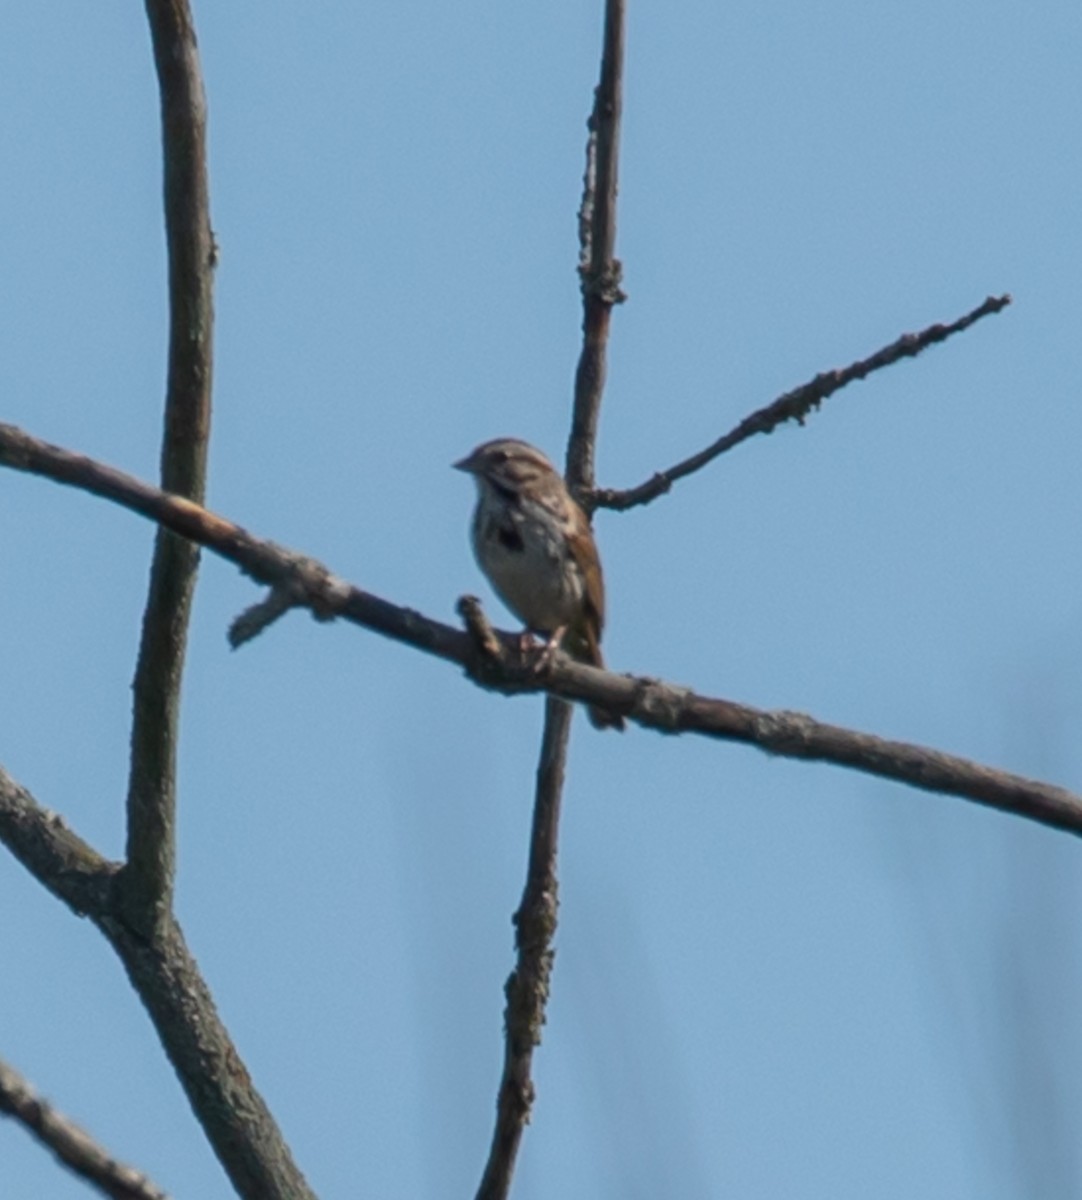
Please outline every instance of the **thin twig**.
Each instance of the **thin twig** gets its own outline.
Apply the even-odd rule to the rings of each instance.
[[[627,489],[597,489],[583,497],[588,507],[624,510],[647,503],[668,492],[676,481],[697,471],[753,435],[770,433],[778,426],[793,419],[800,424],[827,398],[848,384],[908,357],[914,357],[928,347],[964,330],[985,316],[999,312],[1012,302],[1009,295],[987,298],[980,306],[950,324],[934,324],[915,334],[906,334],[869,357],[843,368],[825,372],[748,416],[728,433],[703,450],[635,487]]]
[[[247,608],[234,619],[228,631],[228,640],[235,650],[250,641],[296,606],[298,602],[293,588],[286,584],[271,588],[265,597]]]
[[[206,154],[206,104],[192,17],[186,0],[145,0],[160,89],[164,171],[164,206],[169,268],[170,340],[161,465],[162,488],[201,502],[204,496],[211,399],[214,241],[210,223]],[[127,860],[123,873],[123,888],[130,918],[148,935],[171,907],[175,864],[175,785],[179,698],[191,604],[199,558],[197,548],[161,528],[156,540],[133,688],[133,713],[128,801]]]
[[[113,1200],[168,1200],[167,1194],[136,1169],[116,1160],[88,1133],[42,1098],[23,1076],[8,1064],[0,1060],[0,1111],[19,1122],[75,1174]]]
[[[534,1096],[531,1068],[534,1048],[539,1044],[548,1000],[558,908],[558,830],[572,711],[567,702],[550,695],[546,701],[544,729],[537,773],[527,879],[514,921],[516,929],[516,965],[505,985],[505,1053],[493,1138],[477,1195],[479,1200],[502,1200],[508,1193],[524,1126],[528,1122]],[[579,271],[583,303],[583,342],[576,373],[572,420],[566,459],[566,478],[573,495],[587,495],[595,484],[595,445],[606,372],[606,355],[612,308],[625,298],[620,288],[621,267],[615,256],[617,180],[625,32],[625,0],[606,0],[600,76],[589,121],[583,196],[579,211],[580,258]]]
[[[350,585],[323,564],[259,538],[222,517],[81,456],[34,439],[12,427],[0,424],[0,464],[46,476],[107,498],[171,528],[233,563],[258,581],[271,585],[291,575],[298,589],[298,603],[325,618],[329,613],[465,668],[477,685],[507,693],[545,693],[619,712],[644,727],[672,733],[687,732],[750,744],[776,755],[834,763],[928,790],[953,794],[1077,834],[1082,834],[1082,798],[1058,787],[1032,781],[919,746],[887,741],[868,734],[820,723],[802,715],[767,711],[693,693],[661,681],[598,670],[557,654],[542,672],[514,652],[480,662],[472,635]],[[496,632],[510,652],[518,645],[518,634]],[[6,841],[2,807],[0,803],[0,838]]]
[[[171,913],[157,928],[155,937],[149,941],[126,923],[126,909],[111,884],[118,866],[103,859],[0,767],[0,840],[49,890],[79,914],[89,916],[113,945],[148,1012],[197,1117],[239,1196],[249,1200],[315,1200],[268,1109],[254,1085],[218,1013],[208,989]]]

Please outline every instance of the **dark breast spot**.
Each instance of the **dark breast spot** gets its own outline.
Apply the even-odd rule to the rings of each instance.
[[[496,542],[507,551],[513,553],[522,553],[524,549],[524,542],[521,535],[513,523],[505,524],[491,514],[478,526],[478,534],[481,539],[490,543]]]
[[[516,529],[512,527],[502,527],[498,529],[497,536],[500,543],[509,551],[517,553],[521,553],[524,549],[523,539]]]

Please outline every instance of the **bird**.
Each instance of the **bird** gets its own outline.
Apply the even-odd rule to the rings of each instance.
[[[562,476],[540,450],[517,438],[501,437],[483,443],[452,466],[473,476],[479,493],[471,525],[471,543],[477,563],[503,603],[531,632],[546,635],[549,652],[562,647],[576,660],[604,669],[600,644],[604,619],[604,584],[598,550],[587,516],[571,495]],[[588,715],[595,728],[624,729],[623,716],[601,706],[588,706]]]

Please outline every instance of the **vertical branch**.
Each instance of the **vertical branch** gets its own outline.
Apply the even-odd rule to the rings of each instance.
[[[210,224],[206,153],[206,104],[193,22],[187,0],[146,0],[161,99],[164,170],[164,206],[169,269],[170,340],[161,467],[162,489],[201,502],[204,496],[211,399],[214,241]],[[190,611],[200,553],[194,545],[163,529],[157,534],[134,683],[128,810],[127,858],[123,892],[128,919],[148,935],[171,909],[175,866],[175,770],[180,691]]]
[[[549,696],[546,701],[544,730],[538,767],[527,879],[515,920],[517,963],[505,986],[505,1059],[498,1097],[495,1132],[476,1200],[502,1200],[507,1196],[524,1125],[528,1122],[534,1097],[531,1069],[534,1048],[539,1044],[549,994],[558,910],[557,864],[559,818],[573,708],[568,702]],[[602,60],[589,128],[583,198],[579,212],[580,259],[579,268],[583,299],[583,345],[576,373],[573,413],[566,462],[566,477],[575,496],[586,496],[594,486],[594,454],[600,406],[604,387],[607,343],[612,307],[625,298],[619,288],[620,265],[614,256],[616,221],[617,170],[624,48],[625,0],[606,0]]]
[[[312,1194],[236,1050],[171,912],[175,864],[176,755],[181,683],[199,552],[196,546],[161,527],[156,540],[135,676],[128,809],[127,860],[121,872],[120,921],[108,916],[98,921],[125,965],[208,1138],[239,1195],[249,1200],[311,1200]],[[211,410],[214,240],[210,222],[206,151],[206,103],[193,20],[187,0],[145,0],[160,90],[164,170],[164,208],[169,271],[170,340],[161,464],[161,490],[203,503]]]
[[[515,915],[517,962],[505,985],[505,1057],[497,1104],[497,1117],[489,1154],[476,1200],[504,1200],[508,1193],[523,1130],[529,1118],[535,1093],[531,1072],[534,1048],[540,1043],[554,959],[552,944],[557,924],[557,840],[561,800],[573,706],[553,696],[546,699],[544,730],[538,768],[527,878],[520,906]]]
[[[606,375],[607,346],[612,308],[626,298],[620,287],[622,268],[615,255],[619,136],[622,110],[622,81],[625,39],[625,0],[607,0],[600,77],[588,126],[589,133],[583,199],[579,214],[580,254],[579,271],[583,301],[583,344],[576,372],[574,408],[567,457],[566,477],[574,494],[580,498],[594,486],[594,459],[599,413]]]

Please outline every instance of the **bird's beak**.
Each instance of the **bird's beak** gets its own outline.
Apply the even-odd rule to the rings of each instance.
[[[457,461],[452,464],[453,469],[460,470],[469,473],[475,473],[476,467],[474,460],[474,456],[471,454]]]

